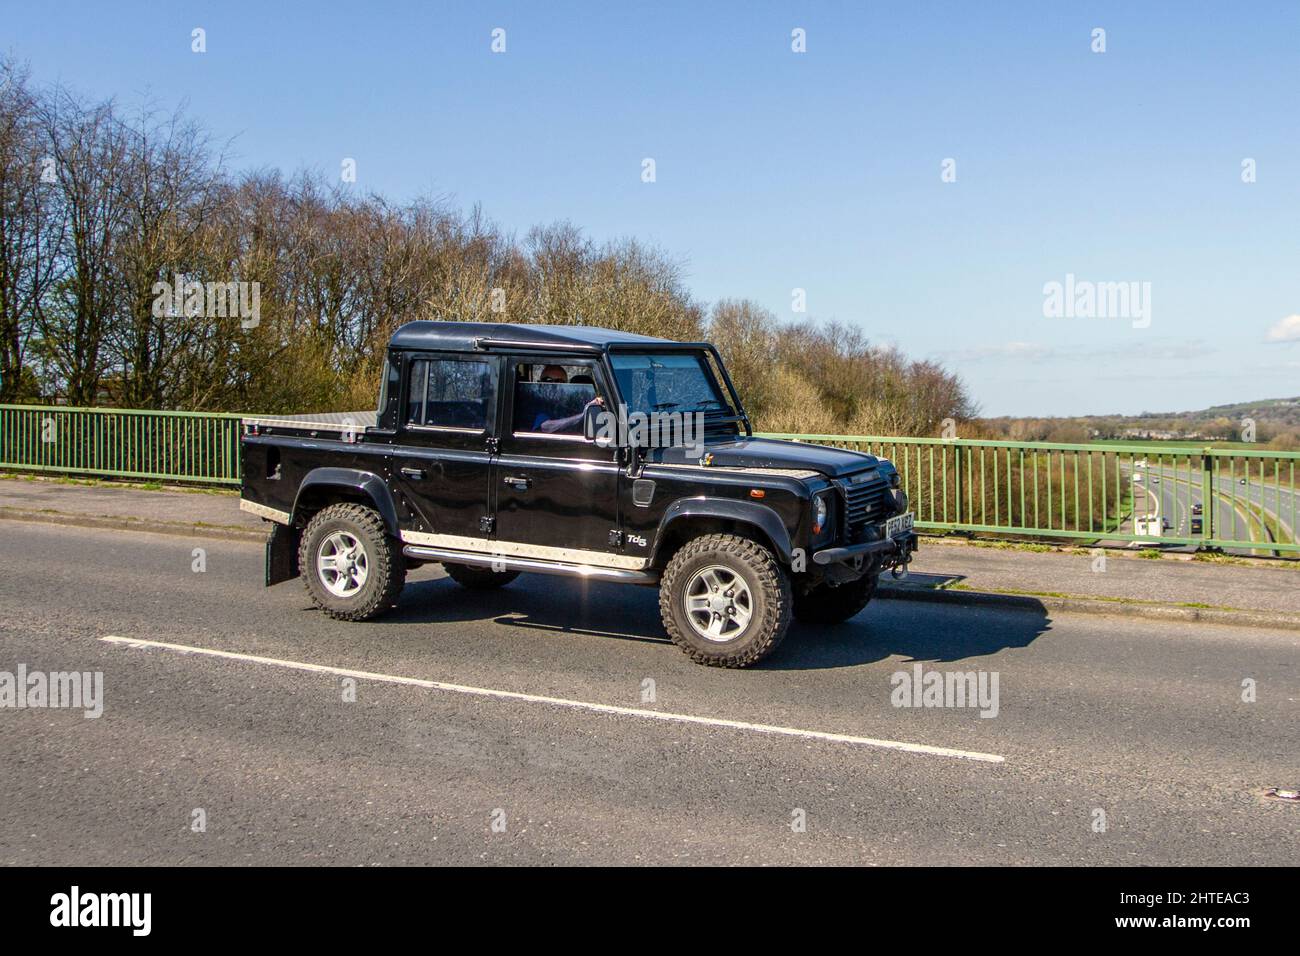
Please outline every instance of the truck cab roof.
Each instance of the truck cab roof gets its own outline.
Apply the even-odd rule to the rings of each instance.
[[[391,337],[390,348],[420,350],[481,351],[493,348],[520,348],[525,349],[603,352],[610,346],[627,345],[633,346],[682,348],[684,344],[670,340],[591,326],[464,322],[446,321],[414,321],[401,326]]]

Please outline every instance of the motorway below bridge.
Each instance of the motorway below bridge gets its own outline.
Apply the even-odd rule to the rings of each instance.
[[[1248,477],[1244,485],[1239,478],[1216,476],[1211,485],[1211,502],[1208,508],[1200,470],[1150,464],[1135,471],[1143,479],[1133,485],[1139,514],[1155,515],[1169,523],[1163,534],[1170,537],[1200,537],[1192,532],[1192,522],[1197,516],[1208,522],[1212,507],[1214,536],[1219,539],[1256,540],[1261,541],[1260,548],[1226,548],[1227,553],[1260,556],[1282,553],[1270,551],[1266,543],[1274,541],[1293,542],[1300,509],[1300,493],[1293,495],[1289,487]],[[1126,462],[1122,467],[1126,473],[1131,471]],[[1200,506],[1200,514],[1193,513],[1196,506]],[[1195,546],[1183,545],[1190,551]]]

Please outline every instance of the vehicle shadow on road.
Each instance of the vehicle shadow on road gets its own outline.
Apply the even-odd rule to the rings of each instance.
[[[907,662],[947,663],[968,661],[1010,649],[1026,647],[1052,627],[1047,609],[1030,601],[1021,607],[993,612],[983,609],[877,598],[861,613],[846,623],[827,627],[794,623],[783,645],[762,666],[769,669],[810,670],[870,664],[897,655]]]
[[[523,575],[500,590],[474,590],[463,588],[446,577],[409,582],[398,607],[386,619],[415,623],[488,622],[508,627],[671,644],[661,625],[656,589],[613,584],[586,582],[540,575]]]
[[[864,611],[843,625],[817,626],[793,622],[784,643],[759,668],[777,670],[813,670],[865,665],[900,655],[906,662],[952,663],[993,655],[1003,650],[1025,647],[1052,628],[1048,610],[1029,598],[1020,607],[997,610],[927,603],[920,601],[876,598]],[[443,577],[410,582],[398,607],[384,619],[412,623],[490,622],[504,627],[672,645],[661,624],[657,590],[525,574],[501,590],[468,590]]]
[[[964,582],[968,577],[963,574],[945,574],[927,573],[910,571],[902,581],[909,586],[936,589],[950,588],[954,585]],[[882,584],[888,581],[888,576],[882,576]]]

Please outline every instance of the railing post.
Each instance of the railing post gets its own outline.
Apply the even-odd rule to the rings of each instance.
[[[961,472],[962,458],[961,453],[962,449],[962,445],[954,445],[955,481],[955,511],[954,524],[959,527],[962,523],[962,483]]]
[[[1214,522],[1215,504],[1213,492],[1213,460],[1212,449],[1207,447],[1202,451],[1202,538],[1208,540],[1214,538]]]

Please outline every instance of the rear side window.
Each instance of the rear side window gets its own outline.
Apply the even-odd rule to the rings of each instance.
[[[487,428],[494,394],[491,365],[487,362],[451,360],[418,359],[411,363],[407,424],[482,430]]]

